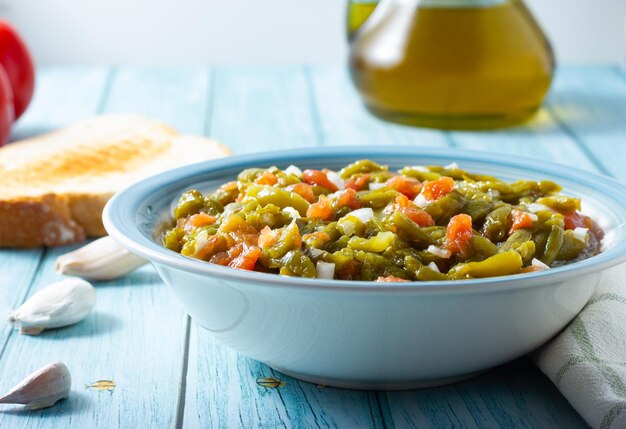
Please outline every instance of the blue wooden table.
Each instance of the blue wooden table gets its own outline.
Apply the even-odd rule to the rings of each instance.
[[[36,337],[24,336],[5,324],[0,324],[0,390],[6,390],[31,371],[55,360],[63,360],[73,373],[73,389],[70,398],[47,410],[28,412],[12,406],[0,405],[0,428],[210,428],[235,427],[448,428],[469,427],[575,428],[587,426],[556,389],[525,357],[469,381],[452,386],[407,392],[350,391],[318,386],[288,378],[215,343],[204,330],[191,321],[151,267],[145,267],[117,282],[97,283],[98,303],[95,311],[84,321],[72,327],[43,333]],[[381,122],[365,112],[342,67],[302,67],[152,68],[46,68],[39,70],[36,95],[31,107],[14,129],[13,139],[41,133],[97,113],[138,112],[162,120],[184,132],[214,136],[240,153],[303,146],[350,145],[390,145],[462,147],[547,159],[626,180],[626,75],[619,67],[561,67],[547,103],[534,120],[524,127],[494,132],[443,132],[412,128]],[[0,312],[15,308],[37,290],[60,278],[52,270],[55,257],[73,248],[58,248],[17,251],[0,250]],[[276,389],[260,387],[256,382],[259,376],[275,376],[287,383]],[[101,379],[113,380],[118,385],[113,392],[89,389],[84,386]]]

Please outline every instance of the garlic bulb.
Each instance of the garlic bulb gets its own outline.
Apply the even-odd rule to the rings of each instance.
[[[62,274],[80,277],[90,280],[112,280],[123,276],[148,262],[144,259],[135,255],[117,244],[113,239],[107,236],[94,241],[74,251],[58,257],[55,263],[55,269],[57,273]]]
[[[61,362],[54,362],[32,373],[5,395],[0,398],[0,403],[5,404],[24,404],[26,409],[34,410],[49,407],[53,405],[58,401],[68,396],[71,388],[71,376],[69,371],[65,364]]]
[[[22,334],[36,335],[45,329],[56,328],[74,324],[85,318],[95,305],[96,299],[95,288],[89,283],[79,278],[69,278],[53,284],[37,292],[25,302],[15,311],[10,314],[9,322],[20,327]]]

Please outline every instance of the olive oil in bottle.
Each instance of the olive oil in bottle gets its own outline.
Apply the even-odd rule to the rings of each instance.
[[[368,109],[382,118],[407,124],[448,129],[474,129],[493,128],[513,125],[529,119],[540,106],[550,86],[554,65],[553,53],[541,29],[521,0],[382,0],[362,26],[354,31],[350,47],[350,68],[352,78]],[[362,19],[360,2],[349,7],[348,24],[356,25]]]
[[[379,2],[379,0],[354,0],[348,2],[347,21],[347,31],[348,39],[351,39],[354,34],[363,24],[372,13]]]

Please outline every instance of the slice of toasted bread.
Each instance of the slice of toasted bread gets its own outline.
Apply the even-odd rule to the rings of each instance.
[[[229,155],[231,150],[215,141],[204,137],[180,135],[167,125],[136,115],[106,115],[95,117],[48,134],[10,144],[0,150],[0,247],[28,247],[64,245],[81,241],[88,236],[106,235],[101,220],[102,209],[110,197],[120,189],[140,179],[170,168]]]

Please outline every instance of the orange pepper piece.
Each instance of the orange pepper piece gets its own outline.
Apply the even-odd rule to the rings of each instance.
[[[365,188],[369,183],[371,179],[371,175],[366,173],[361,175],[354,179],[353,178],[349,179],[345,182],[344,189],[354,189],[355,191],[359,191]]]
[[[473,235],[472,220],[471,216],[464,214],[460,214],[452,217],[449,222],[446,228],[446,248],[452,252],[464,254],[467,252],[469,246],[469,242]]]
[[[414,178],[399,175],[389,178],[385,184],[386,186],[399,192],[406,196],[408,198],[412,200],[419,194],[422,188],[421,182]]]
[[[286,190],[296,193],[302,197],[310,203],[315,202],[315,196],[313,190],[311,186],[305,183],[297,183],[286,187]]]
[[[323,171],[315,170],[308,169],[303,171],[303,179],[305,183],[312,185],[316,185],[324,187],[334,192],[338,190],[338,187],[328,179],[327,175]]]
[[[337,202],[337,207],[347,207],[353,210],[359,209],[361,206],[361,202],[358,197],[356,191],[353,189],[349,188],[340,192]]]
[[[256,184],[264,185],[268,185],[272,186],[278,183],[278,179],[275,174],[269,171],[266,171],[260,175],[255,181]]]
[[[324,195],[320,195],[318,202],[314,203],[310,205],[307,211],[307,217],[312,218],[324,220],[330,219],[333,215],[330,199]]]
[[[421,193],[427,201],[435,201],[453,191],[455,184],[453,179],[449,177],[445,176],[436,180],[430,181],[425,182],[422,188]]]
[[[511,213],[512,219],[512,225],[510,229],[509,234],[511,234],[515,231],[519,229],[530,228],[533,226],[533,222],[532,218],[530,214],[516,209],[513,209]]]

